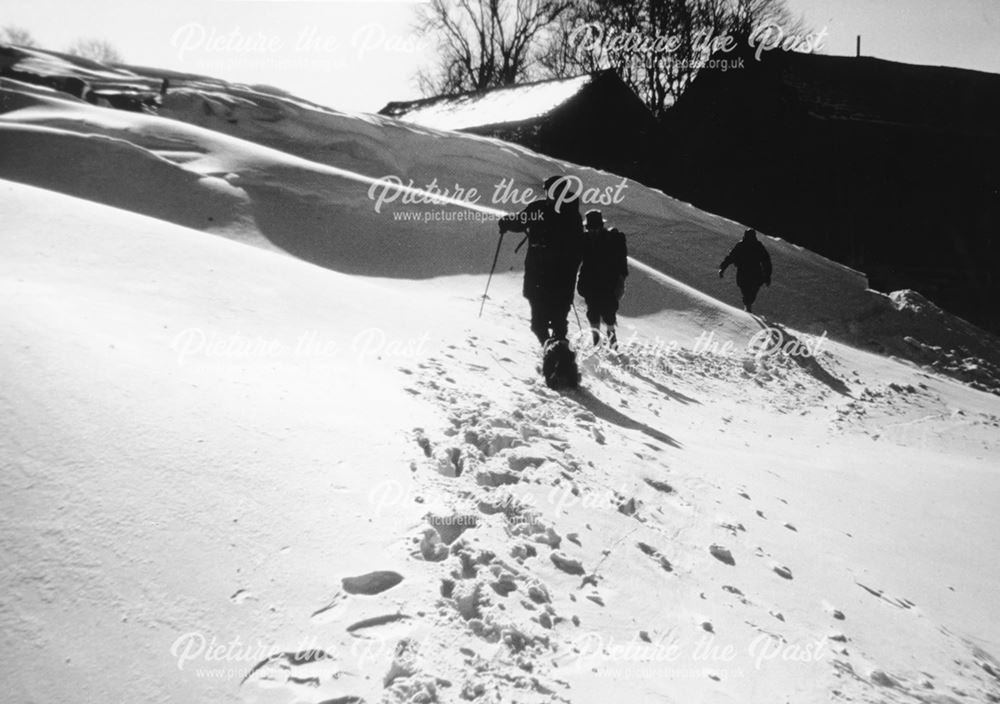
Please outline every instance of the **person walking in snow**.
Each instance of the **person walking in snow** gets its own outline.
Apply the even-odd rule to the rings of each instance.
[[[737,270],[736,282],[741,291],[745,309],[748,313],[752,313],[752,306],[762,285],[771,286],[772,264],[769,254],[757,238],[757,232],[752,228],[746,230],[742,240],[736,244],[720,265],[719,270],[720,279],[724,277],[724,272],[729,265],[734,265]]]
[[[586,213],[584,245],[577,290],[587,303],[586,317],[591,327],[594,345],[599,345],[601,338],[600,326],[602,322],[606,325],[609,345],[613,348],[617,347],[616,326],[616,316],[620,301],[624,293],[625,280],[628,275],[627,248],[624,234],[614,228],[606,229],[601,210],[591,210]]]
[[[530,329],[544,347],[549,340],[565,341],[568,333],[568,314],[574,298],[574,288],[580,263],[582,242],[582,220],[579,209],[579,199],[569,192],[570,185],[564,177],[552,176],[544,181],[545,197],[531,202],[519,213],[502,218],[499,222],[500,232],[525,232],[528,247],[525,259],[523,294],[529,303],[531,314]]]

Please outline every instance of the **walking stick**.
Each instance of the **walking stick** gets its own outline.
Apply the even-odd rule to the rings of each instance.
[[[496,267],[504,233],[501,232],[498,239],[498,243],[497,247],[487,282],[482,299],[478,317],[481,318],[492,276]]]

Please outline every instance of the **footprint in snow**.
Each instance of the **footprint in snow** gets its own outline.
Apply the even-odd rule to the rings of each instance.
[[[644,482],[651,487],[656,490],[663,493],[673,493],[673,487],[666,482],[649,478],[644,478]]]
[[[425,436],[423,428],[414,428],[414,439],[423,452],[426,458],[432,457],[433,451],[430,440]]]
[[[658,563],[661,568],[667,572],[672,572],[672,566],[668,559],[657,549],[643,542],[638,542],[637,547],[646,555]]]
[[[463,457],[461,448],[453,446],[439,449],[435,457],[436,461],[436,470],[443,476],[454,478],[461,476],[464,469],[465,460]]]
[[[526,469],[539,467],[549,459],[543,456],[533,454],[529,451],[515,449],[508,455],[507,460],[508,467],[513,471],[518,472],[522,472]]]
[[[787,567],[780,565],[773,565],[772,570],[778,575],[783,578],[787,580],[792,580],[793,576],[791,570]]]
[[[912,601],[904,598],[891,598],[885,595],[884,591],[872,588],[857,581],[856,584],[872,595],[898,608],[909,610],[916,606]]]
[[[831,603],[824,600],[822,603],[823,610],[830,614],[834,619],[839,620],[845,620],[845,616],[842,611],[835,608]]]
[[[556,550],[550,554],[550,558],[554,565],[561,570],[569,574],[578,575],[584,575],[585,571],[580,560],[574,559],[567,556],[561,552]]]
[[[726,548],[717,544],[712,544],[709,549],[710,554],[718,560],[730,566],[735,566],[735,561],[729,549]]]
[[[624,497],[620,497],[621,503],[618,504],[617,509],[619,513],[631,517],[636,516],[639,504],[634,497],[624,500]]]
[[[434,528],[429,527],[424,529],[420,538],[413,538],[419,545],[416,555],[427,561],[436,562],[445,560],[448,555],[448,550],[447,546],[443,544],[438,533]]]
[[[562,538],[559,533],[532,515],[532,520],[515,524],[509,529],[512,536],[524,536],[533,542],[547,545],[554,550],[558,550],[561,544]]]
[[[729,522],[724,521],[717,524],[722,528],[726,530],[731,533],[734,537],[740,532],[746,532],[746,528],[742,523],[738,523],[734,524]]]
[[[255,599],[255,598],[250,591],[243,589],[239,589],[229,597],[230,601],[235,604],[241,604],[249,599]]]
[[[436,532],[445,545],[451,545],[466,531],[478,526],[478,517],[473,514],[452,514],[450,515],[428,515],[427,520],[429,524]]]
[[[521,480],[521,476],[513,471],[501,469],[483,469],[475,473],[476,483],[481,486],[494,488],[498,487],[518,484]]]
[[[342,578],[342,586],[345,592],[354,595],[376,595],[394,587],[403,581],[403,576],[393,571],[375,571],[360,575]]]
[[[870,679],[872,683],[878,686],[888,688],[895,688],[899,687],[899,683],[892,677],[883,671],[879,670],[873,670],[870,675]]]
[[[349,625],[345,630],[349,633],[354,633],[372,628],[378,627],[397,622],[409,620],[411,617],[405,614],[397,613],[385,614],[360,620]]]

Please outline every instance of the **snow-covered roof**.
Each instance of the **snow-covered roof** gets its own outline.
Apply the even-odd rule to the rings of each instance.
[[[5,46],[3,51],[5,58],[3,65],[15,67],[19,70],[36,74],[40,76],[75,76],[88,80],[96,80],[118,81],[137,78],[136,73],[81,57],[36,48],[19,46]]]
[[[594,80],[594,75],[587,74],[566,79],[553,80],[495,89],[483,92],[461,94],[405,103],[390,103],[380,113],[431,128],[447,130],[460,130],[484,125],[514,123],[541,117],[566,102]]]

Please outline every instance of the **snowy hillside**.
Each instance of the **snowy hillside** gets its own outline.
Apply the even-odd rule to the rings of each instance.
[[[273,248],[338,271],[380,276],[425,277],[488,271],[495,245],[497,208],[510,211],[551,172],[572,175],[598,195],[620,194],[621,201],[607,212],[613,224],[629,233],[630,250],[638,259],[674,279],[666,293],[659,284],[655,295],[630,296],[625,303],[627,314],[648,315],[667,310],[695,320],[695,330],[721,323],[715,314],[705,319],[700,295],[692,305],[689,286],[726,303],[739,303],[732,281],[718,281],[714,268],[742,232],[741,225],[703,212],[620,177],[547,159],[510,144],[428,129],[376,116],[345,114],[247,87],[170,74],[173,84],[158,117],[91,106],[50,90],[5,80],[0,121],[0,176],[117,206],[190,227]],[[989,389],[1000,389],[1000,354],[996,340],[952,317],[867,290],[864,276],[798,247],[770,239],[776,282],[761,301],[764,310],[795,327],[912,360]],[[481,214],[462,208],[445,208],[433,203],[404,204],[402,195],[390,193],[376,220],[372,211],[380,191],[368,196],[372,181],[390,176],[425,192],[433,187],[466,201],[469,189],[477,189]],[[505,248],[504,268],[518,265],[512,246]],[[107,153],[114,153],[115,169],[108,168]],[[361,243],[354,240],[359,230],[368,233]]]
[[[888,297],[866,290],[864,276],[781,241],[768,239],[776,281],[759,299],[763,320],[736,310],[736,287],[714,271],[743,227],[608,174],[553,161],[508,144],[329,110],[268,91],[174,76],[159,116],[110,110],[15,80],[0,83],[0,306],[5,333],[0,364],[0,538],[3,560],[0,680],[13,701],[600,702],[960,702],[1000,701],[997,504],[1000,499],[1000,399],[965,383],[997,390],[997,342],[909,291]],[[560,396],[539,382],[514,245],[507,240],[482,319],[476,317],[496,241],[497,205],[489,197],[502,177],[522,189],[560,171],[625,195],[604,214],[628,234],[633,264],[623,311],[621,356],[582,347],[584,389]],[[376,211],[381,176],[450,189],[446,203],[386,202]],[[766,322],[814,354],[752,354],[746,346]],[[455,185],[488,194],[475,205],[456,203]]]

